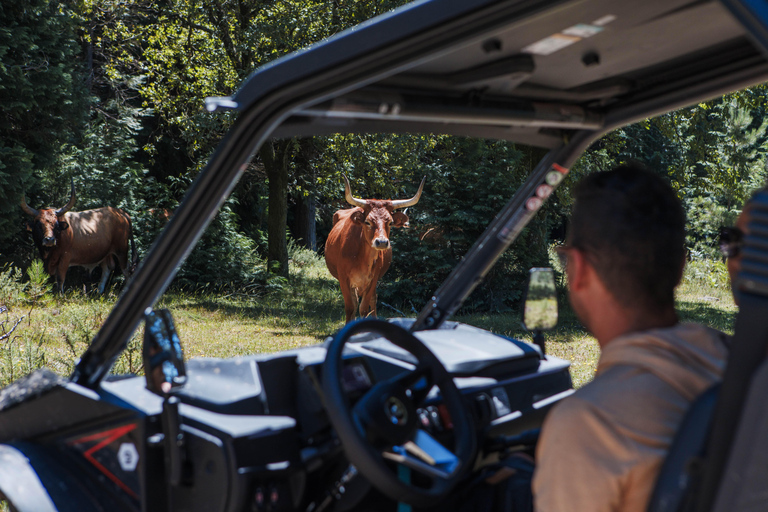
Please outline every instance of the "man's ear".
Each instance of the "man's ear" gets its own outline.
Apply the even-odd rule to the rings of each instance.
[[[365,213],[360,210],[356,210],[358,211],[353,212],[351,216],[350,217],[353,222],[357,224],[363,224],[365,220]]]
[[[569,289],[573,291],[577,291],[587,287],[591,278],[595,275],[594,270],[583,252],[576,248],[572,248],[568,256],[568,281]]]
[[[409,217],[405,213],[401,212],[392,212],[393,222],[392,227],[400,228],[403,227],[408,227],[409,223]]]

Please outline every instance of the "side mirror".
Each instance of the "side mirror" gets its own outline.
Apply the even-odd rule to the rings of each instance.
[[[163,309],[161,310],[149,310],[145,315],[145,328],[143,344],[143,357],[147,386],[149,390],[161,395],[167,395],[175,388],[183,386],[186,381],[186,371],[181,343],[177,334],[170,311]]]
[[[543,331],[550,330],[557,326],[558,314],[558,309],[554,273],[551,268],[531,268],[525,302],[523,323],[526,329],[534,333],[534,343],[540,347],[543,355],[545,353]]]

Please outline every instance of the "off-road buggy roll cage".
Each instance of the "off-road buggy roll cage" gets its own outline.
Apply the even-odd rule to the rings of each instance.
[[[74,371],[71,382],[97,390],[149,307],[158,300],[260,146],[269,138],[319,135],[343,132],[433,132],[509,140],[550,149],[528,179],[420,313],[410,331],[437,329],[452,315],[566,175],[571,165],[596,139],[617,127],[768,80],[768,62],[753,42],[751,29],[759,42],[765,25],[750,11],[758,2],[728,3],[742,24],[720,2],[695,0],[559,0],[438,0],[417,2],[257,70],[232,97],[208,99],[208,110],[237,109],[239,117],[150,251]],[[743,278],[742,288],[759,298],[745,300],[740,313],[733,359],[738,365],[751,355],[753,370],[763,359],[765,347],[741,340],[756,332],[768,340],[766,329],[746,324],[765,316],[762,301],[763,250],[756,249],[752,275]],[[736,379],[739,368],[730,365],[722,394],[743,393],[750,379]],[[740,408],[716,415],[715,433],[721,416],[738,419]],[[726,443],[714,467],[723,468],[730,444]],[[718,484],[717,471],[704,478]],[[740,346],[752,347],[743,356]]]

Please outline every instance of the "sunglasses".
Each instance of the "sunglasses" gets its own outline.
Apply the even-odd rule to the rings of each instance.
[[[739,228],[733,227],[721,227],[719,234],[719,247],[722,254],[725,258],[733,258],[739,256],[739,255],[744,244],[744,233]]]

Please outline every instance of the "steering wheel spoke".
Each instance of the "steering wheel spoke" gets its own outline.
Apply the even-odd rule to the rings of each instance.
[[[336,334],[329,345],[323,369],[323,387],[328,416],[341,441],[348,459],[372,485],[393,499],[417,506],[428,506],[449,493],[472,465],[476,456],[477,442],[474,423],[452,378],[435,355],[411,333],[393,324],[377,319],[366,319],[349,324]],[[354,405],[350,405],[344,393],[341,378],[343,367],[342,353],[345,344],[354,335],[363,332],[376,333],[414,355],[419,362],[415,369],[374,385]],[[436,385],[440,390],[441,400],[451,418],[453,446],[450,450],[420,428],[417,408],[423,405],[430,391]],[[396,462],[420,475],[417,483],[399,478],[387,460]]]
[[[458,469],[460,461],[456,455],[425,431],[418,428],[412,439],[401,445],[391,447],[389,451],[381,452],[384,458],[398,462],[427,476],[447,479]]]
[[[415,407],[420,407],[423,403],[430,391],[434,385],[434,381],[430,367],[420,363],[414,370],[401,376],[395,377],[398,384],[406,390],[406,394],[412,401]]]

